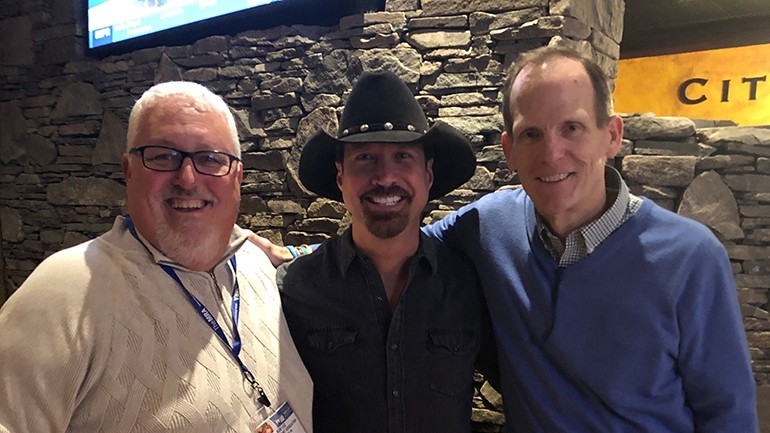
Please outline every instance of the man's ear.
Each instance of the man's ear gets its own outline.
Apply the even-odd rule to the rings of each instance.
[[[240,186],[242,184],[243,176],[243,163],[239,161],[237,162],[236,171],[236,176],[237,184]]]
[[[514,172],[517,171],[514,157],[513,156],[513,145],[512,140],[508,133],[504,131],[501,136],[501,143],[503,152],[508,166],[510,170]]]
[[[426,170],[428,177],[428,188],[432,187],[434,180],[434,175],[432,167],[433,167],[434,159],[431,159],[426,162]]]
[[[607,158],[612,158],[618,153],[622,144],[624,125],[622,120],[619,115],[615,115],[610,118],[608,125],[609,143],[605,154]]]
[[[339,189],[342,190],[342,181],[343,169],[343,165],[341,162],[337,161],[335,163],[336,170],[337,168],[336,182]]]
[[[128,153],[124,153],[121,160],[121,170],[123,174],[124,179],[127,180],[131,177],[131,170],[129,160],[129,155]]]

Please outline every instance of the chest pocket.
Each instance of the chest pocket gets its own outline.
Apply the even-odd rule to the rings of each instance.
[[[429,329],[430,347],[432,352],[440,352],[452,354],[461,354],[475,351],[478,345],[476,335],[473,330],[453,330]]]
[[[309,346],[315,349],[321,350],[331,354],[338,350],[339,348],[353,344],[356,340],[357,335],[357,331],[343,328],[321,328],[308,331],[308,342]]]
[[[471,329],[460,330],[428,329],[429,338],[428,345],[432,367],[430,374],[430,390],[452,396],[462,395],[464,393],[470,394],[473,381],[474,362],[480,346],[479,334]]]

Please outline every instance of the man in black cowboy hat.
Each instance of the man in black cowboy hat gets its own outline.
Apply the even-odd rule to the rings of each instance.
[[[408,88],[394,73],[365,73],[358,79],[345,106],[337,138],[319,130],[305,145],[299,164],[299,179],[310,190],[323,197],[345,202],[353,223],[342,235],[324,242],[312,255],[304,256],[278,269],[283,306],[293,339],[314,382],[313,418],[316,432],[350,433],[371,432],[469,432],[474,365],[478,359],[495,358],[488,349],[490,332],[485,304],[474,270],[462,258],[420,233],[421,213],[428,200],[442,196],[467,181],[474,172],[475,160],[467,140],[451,126],[439,122],[429,129],[424,113]]]

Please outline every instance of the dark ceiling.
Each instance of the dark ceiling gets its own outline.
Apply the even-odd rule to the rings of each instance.
[[[623,42],[621,44],[621,58],[627,58],[748,45],[770,43],[770,0],[626,0]]]

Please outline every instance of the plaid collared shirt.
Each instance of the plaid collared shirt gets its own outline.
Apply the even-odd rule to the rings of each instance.
[[[626,184],[622,179],[619,173],[613,167],[605,166],[605,178],[607,197],[617,196],[611,207],[597,219],[579,229],[569,233],[564,242],[550,230],[542,217],[538,213],[537,218],[538,234],[549,252],[559,264],[559,267],[566,267],[576,264],[590,254],[611,234],[638,211],[642,203],[642,199],[630,193]]]

